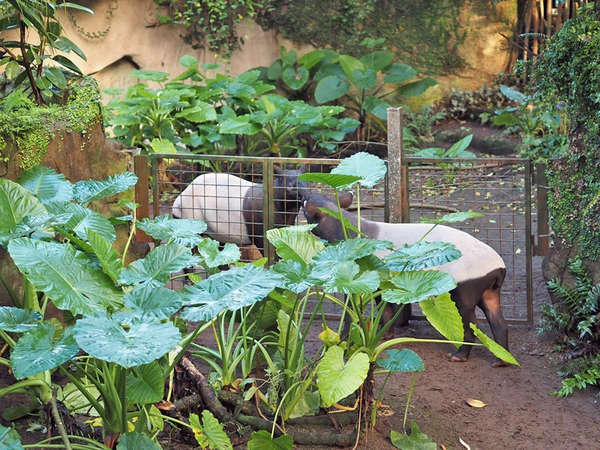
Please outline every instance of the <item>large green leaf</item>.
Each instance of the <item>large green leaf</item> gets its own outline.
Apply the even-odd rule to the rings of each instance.
[[[128,432],[121,435],[117,445],[116,450],[161,450],[161,446],[156,442],[146,435],[138,432]]]
[[[459,212],[451,213],[435,218],[431,218],[423,217],[418,221],[424,223],[429,223],[444,224],[462,222],[466,221],[470,219],[479,218],[485,216],[483,214],[470,211],[466,211],[464,212]]]
[[[191,426],[198,443],[202,449],[208,448],[212,450],[232,450],[233,447],[228,436],[224,431],[223,426],[214,416],[212,412],[205,408],[202,412],[202,424],[201,424],[198,416],[192,413],[189,418]]]
[[[389,68],[384,71],[384,81],[387,83],[396,84],[403,83],[413,78],[417,75],[417,71],[412,67],[406,64],[402,63],[393,63]]]
[[[516,365],[520,365],[511,353],[487,336],[484,332],[477,328],[475,324],[469,323],[470,327],[473,331],[475,335],[483,344],[487,348],[497,357],[502,360],[511,364]]]
[[[95,255],[101,263],[103,271],[116,283],[123,269],[123,265],[119,253],[115,250],[110,241],[100,234],[91,229],[86,229],[87,236],[89,240],[89,243],[93,250]]]
[[[219,129],[220,133],[225,134],[230,134],[253,135],[259,132],[262,127],[258,124],[251,122],[252,117],[248,115],[244,115],[246,116],[241,116],[221,122]]]
[[[73,186],[64,176],[51,169],[44,166],[37,166],[25,172],[16,181],[24,187],[36,197],[43,204],[54,201],[61,202],[68,202],[72,200],[73,194]]]
[[[193,255],[190,249],[174,242],[170,242],[156,247],[149,252],[144,259],[136,260],[121,272],[120,282],[127,285],[131,285],[153,281],[163,285],[169,281],[171,273],[177,272],[185,268],[198,264],[200,260],[199,257]]]
[[[129,323],[126,331],[121,325],[119,321],[105,317],[90,317],[78,320],[74,328],[74,336],[76,341],[85,352],[98,359],[115,363],[126,368],[134,367],[150,363],[172,350],[180,342],[181,336],[180,331],[170,322],[163,323],[147,321],[143,322],[133,322]]]
[[[423,241],[412,244],[406,245],[383,258],[390,271],[400,272],[404,270],[415,270],[438,266],[442,265],[460,258],[462,254],[458,248],[454,244],[447,242],[438,241],[428,242]]]
[[[265,430],[261,430],[253,433],[247,447],[248,450],[292,450],[294,446],[293,438],[290,434],[285,434],[275,438],[273,438],[269,432]]]
[[[215,317],[221,312],[225,310],[235,311],[243,307],[249,306],[263,299],[276,287],[282,284],[281,276],[264,268],[251,265],[237,267],[216,274],[191,286],[186,286],[181,294],[186,305],[181,315],[183,319],[196,322],[209,320]]]
[[[43,316],[38,312],[30,309],[24,309],[16,307],[0,306],[0,330],[10,332],[23,333],[38,326]]]
[[[204,260],[205,265],[210,268],[215,268],[224,265],[232,264],[238,262],[241,257],[241,251],[239,247],[232,243],[225,243],[222,250],[220,248],[220,244],[218,241],[211,239],[204,239],[198,247],[198,251]]]
[[[305,85],[308,80],[309,76],[309,71],[304,67],[300,67],[296,70],[290,67],[283,69],[282,78],[285,84],[294,90],[299,90]]]
[[[346,77],[351,78],[353,73],[357,70],[363,71],[365,68],[364,64],[358,59],[352,56],[348,55],[340,55],[338,60],[341,67]]]
[[[449,293],[445,293],[431,300],[425,300],[419,303],[421,309],[427,319],[434,328],[448,340],[462,342],[464,339],[464,327],[462,322],[462,318],[458,310]],[[458,347],[460,345],[454,344]]]
[[[73,337],[72,328],[66,328],[60,338],[55,342],[56,327],[50,322],[43,322],[37,327],[24,334],[17,342],[11,354],[11,364],[15,377],[19,379],[30,377],[42,372],[53,369],[71,359],[78,353],[79,347]]]
[[[100,214],[90,209],[78,204],[66,202],[57,203],[56,201],[45,205],[49,212],[55,216],[64,215],[70,215],[69,219],[63,226],[69,231],[73,231],[77,237],[84,241],[88,241],[87,229],[92,229],[111,243],[115,241],[116,237],[116,233],[114,227],[108,219]]]
[[[348,158],[343,159],[338,166],[330,172],[334,174],[350,175],[360,177],[359,183],[366,188],[371,188],[381,181],[385,176],[387,168],[384,162],[376,156],[365,152],[359,152]]]
[[[321,50],[314,50],[303,55],[297,60],[304,68],[310,69],[320,62],[325,57],[325,53]]]
[[[129,401],[141,404],[146,404],[158,402],[163,399],[164,383],[163,372],[159,364],[156,361],[143,365],[127,372],[127,397]]]
[[[18,223],[22,222],[25,217],[30,216],[37,216],[47,214],[46,208],[26,189],[20,185],[14,182],[4,178],[0,178],[0,235],[8,235],[16,229]]]
[[[446,152],[446,156],[451,158],[460,157],[464,157],[466,152],[465,151],[469,146],[473,138],[473,134],[465,136],[451,146]]]
[[[411,420],[411,434],[409,435],[390,430],[390,439],[392,443],[396,448],[404,450],[437,450],[438,445],[427,436],[420,431],[416,422]]]
[[[206,224],[203,220],[189,219],[173,219],[166,215],[150,219],[146,218],[141,221],[137,222],[137,227],[155,239],[167,242],[171,240],[181,245],[192,248],[200,244],[203,239],[200,235],[208,228]]]
[[[442,294],[450,291],[456,287],[456,282],[453,277],[446,273],[435,270],[418,270],[414,271],[404,271],[393,276],[391,281],[397,289],[390,289],[385,291],[382,296],[382,299],[390,303],[399,304],[406,304],[419,302]]]
[[[327,103],[339,99],[349,91],[350,87],[350,83],[347,81],[342,79],[335,75],[330,75],[318,81],[315,91],[315,100],[320,104]]]
[[[270,243],[275,246],[278,255],[285,260],[289,260],[307,264],[311,261],[314,256],[325,248],[325,245],[313,235],[306,232],[313,229],[316,225],[302,225],[283,228],[276,228],[267,230],[267,237]]]
[[[377,72],[382,70],[391,64],[393,59],[393,53],[388,51],[376,51],[365,55],[360,58],[360,60],[365,66],[370,68]]]
[[[187,108],[182,111],[175,116],[177,117],[181,117],[186,119],[194,123],[201,123],[211,121],[215,121],[217,118],[217,112],[213,106],[205,102],[196,102],[192,108]]]
[[[500,91],[511,101],[520,105],[523,105],[527,103],[527,99],[526,95],[520,92],[505,85],[501,84],[500,87]]]
[[[106,180],[100,181],[88,180],[78,181],[74,186],[74,199],[80,203],[86,203],[99,200],[123,192],[132,187],[137,183],[137,176],[130,172],[126,172],[109,176]]]
[[[319,411],[321,404],[321,400],[319,392],[315,391],[303,390],[298,401],[294,404],[292,410],[288,413],[288,418],[292,419],[306,416],[311,414],[315,414]]]
[[[314,256],[313,261],[319,265],[327,265],[334,264],[345,261],[352,261],[360,259],[373,254],[379,251],[385,250],[389,250],[393,248],[393,244],[389,241],[361,238],[355,238],[339,242],[339,243],[327,246],[324,250]]]
[[[387,109],[393,106],[386,101],[382,99],[378,98],[374,96],[371,96],[366,98],[363,104],[363,108],[367,113],[372,114],[377,117],[383,120],[387,120]]]
[[[283,260],[278,262],[270,268],[273,272],[279,274],[282,278],[282,287],[296,293],[300,293],[316,284],[319,284],[319,280],[311,278],[311,266],[297,261],[289,260]]]
[[[12,428],[5,427],[0,424],[0,447],[5,450],[25,450],[21,443],[20,437],[16,431]]]
[[[386,349],[387,358],[381,358],[377,359],[378,366],[392,372],[416,372],[425,370],[423,360],[413,350],[407,349],[395,350],[397,349]]]
[[[377,81],[377,72],[369,67],[364,70],[354,70],[350,78],[353,83],[361,90],[368,90],[372,89]]]
[[[322,284],[323,288],[326,292],[358,293],[370,293],[376,291],[380,284],[380,278],[378,272],[372,271],[360,271],[359,265],[353,261],[344,261],[332,266],[329,275],[324,277],[322,271],[319,271],[317,276],[314,269],[310,276],[314,277],[318,276],[323,280]]]
[[[123,298],[124,306],[133,312],[132,316],[142,320],[152,319],[163,320],[170,317],[182,307],[182,300],[178,292],[171,289],[149,285],[145,285],[144,287],[127,292]]]
[[[427,78],[409,83],[401,86],[397,91],[397,95],[405,97],[416,97],[421,95],[427,91],[430,88],[438,85],[438,82],[431,78]]]
[[[113,281],[105,274],[95,268],[92,262],[83,253],[76,250],[72,245],[20,238],[10,241],[8,248],[9,252],[15,263],[28,278],[38,291],[44,292],[55,304],[59,309],[68,310],[75,315],[93,315],[105,313],[106,308],[118,309],[122,303],[122,292],[116,288]]]
[[[356,182],[361,180],[360,176],[353,175],[349,175],[330,173],[305,173],[300,176],[299,180],[310,182],[314,182],[326,185],[337,189],[346,186],[354,184]]]
[[[369,368],[369,358],[365,353],[357,352],[352,355],[346,364],[343,361],[344,351],[341,347],[335,346],[331,346],[326,352],[317,367],[317,386],[321,395],[323,406],[328,407],[346,397],[356,391],[366,379]]]

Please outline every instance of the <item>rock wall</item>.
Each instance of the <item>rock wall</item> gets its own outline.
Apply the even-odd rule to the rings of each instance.
[[[195,56],[202,63],[218,63],[218,55],[202,49],[195,50],[180,39],[181,28],[168,25],[159,25],[156,15],[157,8],[152,0],[96,0],[85,5],[94,9],[94,16],[79,12],[72,13],[72,17],[79,28],[88,33],[109,31],[103,37],[91,39],[82,34],[65,15],[62,21],[67,37],[75,42],[87,55],[87,62],[73,58],[87,74],[93,74],[102,88],[126,88],[136,82],[130,75],[133,68],[164,71],[176,76],[184,69],[177,63],[184,54]],[[477,0],[469,1],[461,15],[461,22],[468,32],[466,41],[459,51],[470,66],[458,73],[439,77],[440,87],[431,90],[431,95],[437,98],[454,88],[465,90],[476,90],[484,84],[494,82],[498,73],[506,71],[510,63],[510,55],[507,49],[506,40],[502,35],[510,35],[512,26],[516,20],[516,0],[499,2],[493,6],[497,20],[490,20],[489,6],[483,9]],[[256,24],[245,20],[238,28],[238,33],[245,40],[241,50],[235,51],[229,64],[220,69],[235,75],[257,66],[269,66],[279,55],[281,45],[303,54],[310,49],[283,39],[272,31],[265,32]],[[107,11],[116,5],[117,9],[107,18]]]

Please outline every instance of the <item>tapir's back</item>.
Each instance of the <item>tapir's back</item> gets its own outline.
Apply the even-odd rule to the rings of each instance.
[[[223,173],[208,173],[195,178],[192,182],[175,200],[172,210],[172,215],[177,218],[190,218],[202,220],[207,224],[206,234],[221,242],[231,242],[241,246],[249,244],[250,240],[246,232],[242,214],[244,198],[247,191],[255,184],[234,175]]]
[[[397,248],[416,242],[425,236],[422,240],[427,242],[438,241],[451,242],[461,251],[462,255],[459,259],[435,268],[451,275],[458,281],[480,278],[499,268],[505,268],[505,264],[501,256],[491,247],[465,232],[448,226],[427,224],[394,224],[367,221],[365,232],[372,238],[391,241]]]

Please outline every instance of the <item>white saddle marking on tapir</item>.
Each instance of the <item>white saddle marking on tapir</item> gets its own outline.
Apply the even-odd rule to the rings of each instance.
[[[403,224],[368,221],[363,219],[361,225],[366,225],[374,231],[369,236],[374,239],[391,241],[397,248],[416,242],[428,233],[423,240],[428,242],[437,241],[451,242],[461,251],[462,255],[459,259],[443,265],[431,268],[448,273],[458,282],[481,278],[498,268],[505,268],[505,264],[501,256],[491,247],[465,232],[448,226],[438,225],[433,228],[433,224]],[[381,257],[390,252],[378,252],[377,256]]]
[[[243,215],[243,205],[244,199],[249,189],[256,184],[233,175],[224,173],[207,173],[196,178],[181,193],[174,202],[172,210],[173,216],[184,219],[196,219],[203,220],[207,226],[205,234],[222,243],[229,242],[242,246],[252,244],[246,230]]]

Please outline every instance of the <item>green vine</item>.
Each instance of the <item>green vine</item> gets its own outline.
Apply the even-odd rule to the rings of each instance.
[[[29,169],[41,163],[47,151],[50,142],[54,137],[58,126],[68,132],[85,133],[90,128],[101,121],[101,98],[96,80],[92,77],[84,77],[77,79],[70,80],[67,87],[68,99],[64,105],[50,105],[46,107],[39,107],[31,103],[23,104],[14,101],[16,97],[22,95],[22,91],[16,91],[0,101],[0,149],[5,150],[8,143],[13,143],[18,150],[19,162],[19,167],[23,169]]]
[[[600,220],[600,203],[598,195],[600,191],[600,98],[600,78],[598,74],[598,58],[600,54],[600,25],[598,13],[588,8],[582,8],[576,17],[566,22],[559,32],[550,39],[547,47],[533,65],[524,65],[520,70],[529,70],[532,78],[531,86],[534,98],[565,107],[569,121],[569,150],[564,156],[549,163],[548,177],[551,194],[549,198],[549,207],[554,220],[552,226],[556,236],[568,247],[577,244],[582,258],[600,259]]]
[[[156,5],[167,10],[167,14],[158,14],[159,22],[184,26],[186,31],[181,36],[185,42],[195,49],[202,48],[207,48],[212,51],[221,53],[224,58],[230,58],[234,50],[239,49],[243,39],[237,36],[236,26],[244,19],[253,20],[256,16],[256,10],[263,7],[262,3],[251,0],[154,0]]]
[[[99,39],[104,37],[110,32],[112,25],[112,21],[114,13],[118,8],[118,0],[113,0],[108,6],[104,17],[108,24],[106,28],[102,31],[92,32],[88,32],[83,28],[77,24],[76,18],[74,14],[71,10],[68,10],[68,16],[69,20],[75,29],[81,34],[89,39]]]

